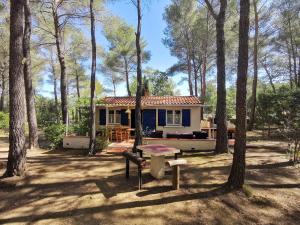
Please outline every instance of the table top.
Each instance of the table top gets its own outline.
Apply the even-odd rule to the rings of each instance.
[[[180,150],[175,148],[160,144],[151,144],[147,145],[141,145],[137,146],[137,149],[142,150],[144,152],[154,156],[161,156],[172,155],[176,153],[180,153]]]

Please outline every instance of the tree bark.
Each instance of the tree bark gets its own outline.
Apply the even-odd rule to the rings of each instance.
[[[187,54],[187,58],[188,74],[188,81],[190,96],[193,96],[194,95],[193,91],[192,76],[192,71],[190,59],[189,53]]]
[[[81,96],[80,93],[80,86],[79,75],[77,69],[75,69],[75,74],[76,84],[77,100],[79,101]],[[76,111],[76,115],[78,115],[78,117],[77,117],[80,121],[82,117],[81,114],[81,108],[77,108]],[[75,63],[76,65],[76,61],[75,59]]]
[[[207,63],[207,54],[209,34],[209,13],[207,10],[206,19],[206,35],[205,39],[204,50],[202,64],[202,75],[201,80],[202,78],[201,87],[201,99],[203,102],[204,103],[206,95],[206,81]]]
[[[4,111],[4,100],[6,88],[5,76],[4,75],[5,71],[2,71],[1,78],[1,89],[0,104],[0,111]]]
[[[197,83],[198,79],[198,74],[195,59],[194,54],[193,52],[193,56],[192,59],[193,63],[194,79],[194,90],[195,96],[198,96],[198,81]]]
[[[93,156],[96,152],[95,151],[96,128],[95,127],[95,102],[94,104],[95,90],[96,70],[96,46],[95,31],[95,27],[94,6],[94,0],[90,0],[90,8],[91,28],[91,37],[92,53],[92,57],[91,78],[91,82],[90,87],[91,91],[90,104],[90,140],[89,147],[90,151],[89,154]]]
[[[253,5],[255,20],[255,28],[254,41],[253,60],[254,74],[253,78],[252,91],[252,96],[250,116],[248,127],[248,129],[250,132],[253,128],[255,120],[255,116],[257,92],[258,71],[258,59],[257,61],[258,53],[258,31],[259,33],[258,26],[258,17],[257,4],[257,0],[253,0]]]
[[[216,37],[217,50],[216,55],[217,53],[217,98],[216,115],[217,129],[216,146],[215,153],[224,153],[228,151],[227,123],[226,100],[226,85],[225,62],[225,45],[224,28],[226,12],[227,4],[227,0],[220,0],[220,7],[219,14],[216,14],[208,0],[205,0],[209,10],[216,21],[216,25],[217,39]]]
[[[77,99],[79,100],[81,96],[80,95],[80,88],[79,75],[77,70],[75,71],[76,81],[76,85]]]
[[[61,49],[61,30],[59,22],[59,17],[57,13],[57,9],[53,6],[52,11],[53,18],[55,31],[55,39],[57,51],[58,60],[59,60],[61,76],[60,79],[61,101],[62,120],[63,124],[67,124],[68,116],[68,109],[67,90],[67,79],[65,61],[64,54]]]
[[[23,37],[23,25],[24,21],[23,12],[23,0],[10,0],[10,44],[9,67],[9,96],[10,94],[9,103],[10,118],[9,135],[9,151],[8,155],[7,168],[4,176],[20,176],[25,174],[26,160],[25,133],[25,90],[24,85],[23,62],[23,51],[22,47]]]
[[[114,78],[113,78],[112,82],[113,86],[113,91],[115,97],[116,95],[116,82]]]
[[[36,116],[34,90],[32,84],[31,58],[30,51],[31,26],[31,12],[29,4],[29,0],[24,0],[24,6],[25,24],[23,42],[23,55],[25,60],[24,67],[24,76],[25,86],[26,100],[27,116],[29,131],[29,149],[33,148],[38,147],[38,137],[37,120]]]
[[[141,107],[142,87],[142,78],[141,57],[141,48],[140,44],[141,26],[141,18],[142,20],[141,11],[141,0],[137,0],[136,3],[138,21],[136,35],[137,65],[137,89],[136,96],[135,117],[135,140],[133,150],[133,152],[136,152],[136,148],[137,146],[142,144],[142,134],[141,113]]]
[[[288,61],[289,75],[289,79],[290,87],[293,88],[293,81],[294,83],[293,74],[292,68],[291,55],[291,51],[289,47],[288,40],[286,40],[286,45],[288,56]]]
[[[127,92],[128,96],[131,96],[131,94],[129,82],[129,76],[128,63],[126,57],[124,57],[125,72],[126,84]]]
[[[55,64],[53,57],[52,50],[51,51],[51,70],[53,78],[53,89],[55,104],[55,109],[57,118],[57,122],[61,121],[60,120],[59,105],[58,101],[57,86],[57,77],[56,73]]]
[[[246,163],[245,161],[246,149],[246,103],[247,87],[246,89],[247,82],[248,60],[249,19],[249,11],[250,5],[249,0],[240,0],[240,10],[239,33],[239,48],[237,74],[237,80],[236,103],[236,135],[234,149],[233,161],[229,178],[228,179],[228,183],[229,187],[233,189],[240,188],[243,186],[245,177],[245,169]]]
[[[291,18],[288,18],[288,25],[290,42],[291,46],[291,50],[293,61],[293,69],[295,82],[296,86],[298,86],[298,82],[300,81],[298,81],[297,72],[297,68],[296,55],[294,43],[293,38],[291,26]]]

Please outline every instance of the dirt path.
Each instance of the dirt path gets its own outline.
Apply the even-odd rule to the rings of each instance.
[[[121,156],[104,153],[93,158],[89,158],[83,155],[82,151],[56,151],[36,150],[28,152],[28,174],[26,178],[14,180],[0,180],[0,224],[123,224],[151,224],[155,225],[164,224],[299,224],[300,212],[300,170],[288,165],[284,152],[279,143],[273,142],[268,147],[266,142],[258,142],[247,150],[247,183],[252,187],[250,191],[255,196],[248,197],[242,192],[227,193],[222,189],[222,185],[226,180],[230,169],[231,155],[227,154],[215,156],[210,153],[197,153],[182,156],[188,160],[189,165],[182,169],[182,188],[179,192],[171,190],[171,173],[169,172],[165,179],[158,181],[151,178],[148,168],[145,172],[143,190],[137,192],[137,180],[135,175],[127,182],[124,177],[124,162]],[[0,141],[0,161],[4,166],[7,155],[7,139],[3,138]],[[4,167],[0,167],[0,174],[4,173]],[[132,175],[136,173],[132,167]]]

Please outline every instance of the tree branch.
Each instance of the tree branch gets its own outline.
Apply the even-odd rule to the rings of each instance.
[[[214,10],[210,2],[208,1],[210,0],[205,0],[205,2],[207,6],[208,9],[212,15],[215,20],[217,19],[217,15]]]

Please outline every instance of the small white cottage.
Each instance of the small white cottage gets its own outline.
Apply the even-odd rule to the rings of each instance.
[[[201,111],[202,104],[198,97],[192,96],[142,96],[141,106],[142,104],[142,126],[143,130],[160,130],[165,134],[169,132],[181,132],[183,133],[196,131],[200,131]],[[135,129],[135,97],[105,97],[96,107],[96,116],[97,128],[111,126],[123,126]]]

